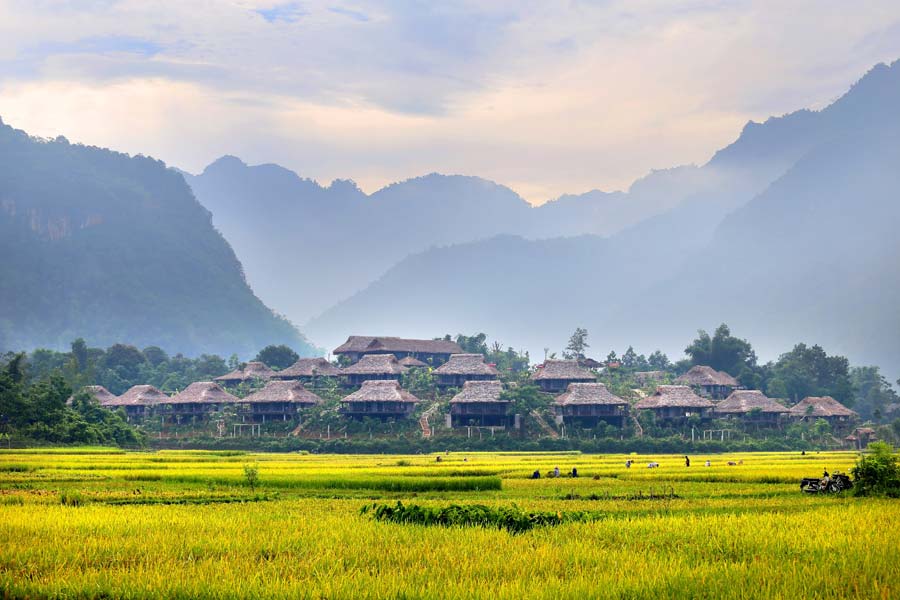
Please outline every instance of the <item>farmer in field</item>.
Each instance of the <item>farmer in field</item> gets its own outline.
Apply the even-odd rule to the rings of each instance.
[[[686,467],[690,467],[690,460],[688,456],[686,454],[684,457],[685,461],[685,465]]]
[[[577,467],[573,467],[571,473],[571,477],[576,478],[578,477]]]
[[[825,488],[829,485],[830,481],[830,475],[826,468],[823,472],[823,477],[821,481],[821,487]]]
[[[540,479],[540,473],[539,469],[536,469],[533,473],[531,477],[533,479]]]
[[[557,479],[560,475],[560,470],[558,466],[556,466],[553,472],[553,476]]]

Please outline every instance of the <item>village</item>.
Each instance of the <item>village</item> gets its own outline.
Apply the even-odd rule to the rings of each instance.
[[[735,432],[775,433],[794,423],[825,424],[832,442],[850,448],[864,448],[875,439],[875,429],[861,424],[857,413],[830,397],[805,397],[794,403],[768,397],[760,390],[744,389],[733,376],[700,364],[677,376],[668,371],[637,371],[628,382],[619,396],[600,380],[617,368],[591,359],[548,360],[522,373],[503,372],[479,353],[467,353],[455,341],[353,336],[333,351],[334,363],[324,358],[301,358],[288,368],[277,370],[255,360],[211,381],[196,381],[171,396],[148,384],[135,385],[118,397],[97,384],[83,389],[107,409],[123,411],[128,421],[142,427],[152,426],[158,436],[188,437],[210,431],[219,438],[269,435],[327,437],[402,431],[425,438],[443,435],[515,435],[521,437],[613,436],[618,438],[652,436],[652,432],[677,433],[695,438],[730,439]],[[537,401],[529,404],[518,400],[528,390]],[[317,428],[314,415],[329,415]]]

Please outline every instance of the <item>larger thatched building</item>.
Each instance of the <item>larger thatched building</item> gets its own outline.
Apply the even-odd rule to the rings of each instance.
[[[431,340],[409,339],[396,337],[350,336],[346,342],[333,351],[334,355],[346,357],[350,362],[356,362],[366,355],[375,354],[392,354],[398,359],[411,356],[436,366],[448,360],[451,354],[462,353],[462,348],[454,342],[445,340]]]
[[[106,406],[118,408],[119,406],[123,408],[129,421],[138,421],[142,420],[150,414],[154,407],[165,404],[169,401],[170,397],[152,385],[142,384],[133,386],[120,396],[113,402],[106,404]]]
[[[764,393],[758,390],[735,390],[727,398],[716,405],[712,411],[716,417],[739,418],[745,421],[763,425],[778,425],[783,417],[789,413],[789,409],[776,401],[767,397]]]
[[[501,381],[491,380],[465,381],[461,391],[451,399],[450,406],[451,426],[478,426],[509,427],[514,424],[514,416],[510,414],[511,402],[501,398],[503,387]]]
[[[204,382],[194,382],[182,391],[171,398],[161,407],[169,418],[180,423],[186,420],[195,421],[202,421],[211,413],[219,410],[228,405],[237,406],[241,402],[238,398],[227,392],[214,382],[208,381]]]
[[[577,360],[547,360],[532,374],[531,378],[544,392],[561,392],[567,389],[568,385],[572,383],[588,383],[597,381],[594,373],[578,364]]]
[[[790,409],[790,417],[799,420],[814,420],[823,419],[833,426],[839,426],[847,424],[858,418],[858,414],[845,406],[830,396],[822,397],[806,397]]]
[[[238,369],[224,375],[214,378],[215,382],[226,385],[234,385],[246,382],[258,380],[265,381],[269,380],[276,372],[263,363],[258,361],[251,361],[246,364],[243,369]]]
[[[434,371],[436,385],[440,387],[461,387],[466,381],[489,381],[498,379],[499,373],[495,367],[484,362],[484,356],[480,354],[452,354],[448,361]]]
[[[420,400],[407,391],[401,388],[398,381],[388,380],[369,380],[363,382],[360,389],[341,400],[340,412],[352,418],[376,418],[381,420],[405,418],[413,414],[416,405]]]
[[[739,382],[729,374],[722,371],[718,371],[708,366],[697,365],[693,367],[685,374],[675,379],[675,383],[682,385],[687,385],[699,389],[702,395],[715,399],[721,399],[725,398],[733,391],[740,386]]]
[[[399,381],[400,378],[408,369],[400,364],[396,357],[391,354],[375,354],[364,356],[356,363],[344,368],[341,372],[347,386],[354,386],[361,385],[364,381],[381,380],[392,380]]]
[[[647,410],[652,412],[657,421],[666,422],[673,422],[680,421],[693,416],[698,416],[703,419],[711,418],[711,410],[715,405],[709,399],[698,396],[690,387],[681,385],[660,385],[653,394],[638,401],[633,407],[638,410]]]
[[[322,378],[332,378],[341,376],[341,369],[333,365],[324,358],[320,357],[314,358],[301,358],[288,368],[273,373],[271,378],[278,380],[297,380],[309,383],[314,382]]]
[[[284,421],[298,419],[300,411],[322,403],[322,399],[305,388],[302,382],[289,380],[272,380],[261,389],[245,397],[241,402],[245,407],[243,416],[254,422],[264,423],[268,420],[279,420]]]
[[[595,427],[601,421],[620,427],[623,426],[628,414],[628,402],[610,392],[603,383],[572,383],[568,385],[566,392],[556,397],[554,404],[558,421],[570,426],[589,427]]]

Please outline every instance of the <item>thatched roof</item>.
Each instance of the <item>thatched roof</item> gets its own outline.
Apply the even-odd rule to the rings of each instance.
[[[452,354],[447,362],[436,369],[435,373],[441,375],[488,375],[499,376],[499,372],[495,367],[484,362],[484,356],[480,354]]]
[[[462,348],[454,342],[443,340],[429,340],[409,339],[394,337],[359,336],[350,336],[345,343],[334,350],[333,354],[339,354],[355,352],[382,352],[386,353],[401,352],[416,354],[420,353],[427,354],[445,354],[462,353]]]
[[[341,370],[342,375],[370,375],[401,374],[409,370],[400,364],[393,354],[373,354],[363,356],[358,362]]]
[[[611,393],[603,383],[570,383],[566,392],[556,397],[554,401],[556,405],[627,405],[627,401]]]
[[[642,385],[652,381],[658,381],[663,380],[666,376],[668,372],[661,370],[656,370],[652,371],[643,371],[635,372],[634,375],[635,381]]]
[[[429,366],[425,363],[411,356],[406,356],[398,361],[400,365],[409,368],[422,368]]]
[[[242,402],[238,398],[227,392],[214,382],[207,381],[205,382],[196,382],[192,383],[182,391],[169,399],[166,403],[173,404],[197,403],[201,404],[222,403],[238,403]]]
[[[266,380],[270,379],[275,372],[263,363],[258,361],[252,361],[247,363],[244,369],[239,369],[215,378],[214,381],[229,382],[239,382],[257,379]]]
[[[739,383],[734,377],[722,371],[718,371],[708,366],[697,365],[693,367],[686,373],[675,380],[676,383],[685,385],[706,386],[721,386],[738,387]]]
[[[81,391],[89,394],[103,406],[114,406],[117,400],[117,396],[108,391],[103,385],[89,385],[83,387]]]
[[[578,365],[578,362],[574,360],[548,360],[532,374],[531,379],[535,381],[544,380],[576,380],[595,381],[596,377],[591,371]]]
[[[273,380],[268,383],[260,390],[245,397],[242,401],[246,403],[259,403],[282,402],[304,404],[318,404],[322,402],[321,398],[306,389],[300,381],[289,381]]]
[[[713,402],[705,398],[696,395],[689,386],[679,385],[659,385],[654,393],[640,400],[635,404],[635,408],[639,410],[671,407],[680,408],[710,408],[714,406]]]
[[[316,376],[329,377],[335,377],[341,375],[341,370],[322,357],[315,358],[301,358],[289,367],[280,371],[276,372],[272,375],[272,379],[288,379],[296,377],[312,377]]]
[[[415,403],[419,402],[419,399],[407,391],[401,388],[399,382],[392,380],[368,380],[364,381],[360,389],[342,399],[341,402],[371,402],[375,401],[386,402],[394,402]]]
[[[110,406],[152,406],[168,402],[170,397],[152,385],[142,384],[140,385],[135,385],[118,397],[115,403],[107,404]]]
[[[806,397],[790,409],[791,415],[800,417],[804,416],[821,417],[849,417],[856,416],[857,413],[849,409],[830,396],[823,397]]]
[[[492,380],[490,381],[468,381],[464,383],[462,390],[451,399],[450,404],[467,403],[486,403],[488,402],[495,403],[499,402],[506,403],[510,401],[499,399],[503,391],[503,386],[500,381]]]
[[[736,390],[729,395],[726,399],[716,405],[714,412],[725,414],[745,414],[757,409],[764,413],[788,413],[790,409],[769,398],[759,390]]]

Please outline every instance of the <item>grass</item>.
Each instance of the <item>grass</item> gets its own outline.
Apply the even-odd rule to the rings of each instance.
[[[900,566],[895,557],[900,538],[900,501],[803,495],[798,480],[830,470],[850,471],[855,453],[771,453],[694,456],[688,469],[679,456],[640,456],[640,463],[626,470],[625,457],[554,453],[443,454],[439,464],[433,456],[345,456],[184,452],[143,453],[52,451],[0,451],[0,597],[259,598],[585,598],[596,597],[769,598],[900,598]],[[527,479],[536,468],[545,474],[558,465],[563,473],[577,466],[580,478]],[[258,465],[256,491],[246,486],[243,466]],[[659,470],[639,467],[651,460],[661,463]]]

